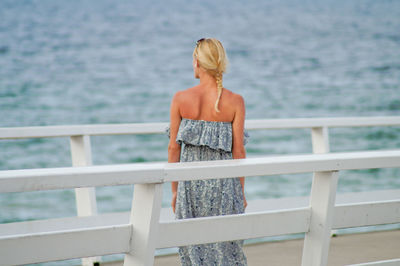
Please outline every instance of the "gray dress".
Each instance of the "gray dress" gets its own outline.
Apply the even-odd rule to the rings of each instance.
[[[233,178],[187,181],[179,182],[177,194],[176,210],[175,215],[176,219],[182,219],[199,217],[223,215],[244,213],[243,196],[240,178]],[[176,140],[182,147],[180,161],[183,162],[217,160],[225,160],[232,159],[232,124],[229,122],[219,122],[187,119],[183,118],[181,121]],[[242,249],[243,241],[241,240],[179,247],[179,253],[182,265],[247,265],[247,261]],[[248,136],[246,131],[245,136],[245,142]]]

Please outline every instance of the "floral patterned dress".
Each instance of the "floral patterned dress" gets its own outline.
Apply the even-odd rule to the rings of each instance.
[[[178,186],[175,218],[179,219],[234,214],[239,214],[244,212],[243,194],[239,177],[230,178],[188,181],[179,182]],[[184,162],[232,159],[232,124],[229,122],[221,122],[198,120],[194,120],[183,118],[181,121],[176,140],[182,147],[180,161]],[[194,245],[179,247],[179,253],[181,262],[183,266],[194,265],[247,265],[247,261],[242,248],[243,244],[243,240],[238,241],[233,241]],[[246,131],[245,136],[245,142],[248,136]]]

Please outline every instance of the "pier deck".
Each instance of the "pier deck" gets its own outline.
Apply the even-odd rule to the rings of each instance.
[[[328,262],[328,266],[341,266],[351,264],[364,263],[374,261],[394,259],[399,257],[400,243],[400,230],[391,230],[389,231],[383,231],[340,235],[332,238],[330,248]],[[248,260],[248,266],[283,266],[300,265],[303,245],[303,239],[297,239],[293,240],[269,242],[245,245],[244,249]],[[178,255],[157,256],[155,262],[154,266],[171,266],[180,265]],[[102,263],[102,265],[111,266],[123,266],[122,261],[109,263]]]

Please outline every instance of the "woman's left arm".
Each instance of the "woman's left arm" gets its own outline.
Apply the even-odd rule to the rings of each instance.
[[[245,110],[245,105],[243,97],[237,94],[236,105],[236,109],[234,119],[232,123],[233,139],[233,146],[232,151],[233,159],[241,159],[246,158],[246,151],[244,147],[244,132]],[[240,176],[240,182],[242,186],[243,195],[244,199],[244,207],[247,208],[247,202],[245,196],[244,190],[245,178]]]

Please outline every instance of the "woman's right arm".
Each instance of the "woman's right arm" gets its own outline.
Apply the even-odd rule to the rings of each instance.
[[[180,94],[179,92],[174,95],[171,103],[170,112],[170,137],[168,147],[168,162],[171,163],[180,161],[181,146],[176,141],[176,139],[179,127],[181,121],[181,117],[179,109],[179,102]],[[173,212],[175,212],[175,209],[177,193],[178,182],[171,182],[172,194],[172,200],[171,205],[173,209]]]

